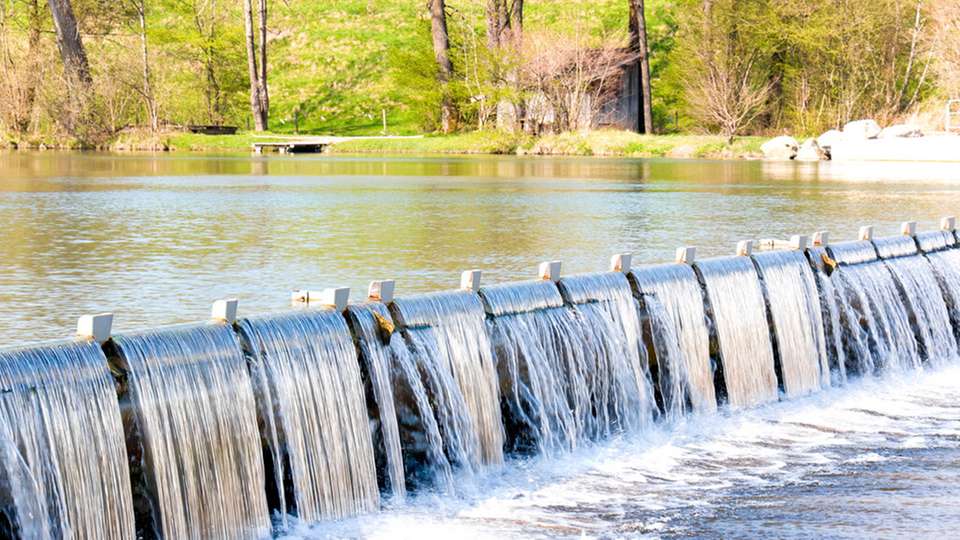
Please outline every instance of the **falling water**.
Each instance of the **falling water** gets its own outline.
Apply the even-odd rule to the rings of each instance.
[[[347,319],[355,336],[369,403],[372,399],[374,405],[369,407],[373,421],[376,425],[374,446],[378,461],[377,467],[378,475],[389,490],[395,500],[402,500],[406,494],[403,459],[392,378],[394,360],[390,345],[394,338],[394,326],[386,306],[380,303],[371,303],[347,307]],[[397,340],[398,345],[403,345]]]
[[[778,388],[763,296],[755,268],[749,256],[699,261],[695,265],[705,285],[716,328],[727,398],[733,407],[745,407],[760,403],[777,400]]]
[[[952,234],[948,232],[938,232],[934,233],[919,233],[917,239],[920,247],[929,261],[938,279],[954,330],[956,339],[960,340],[960,249],[955,249],[956,241]]]
[[[826,349],[818,292],[812,269],[802,251],[773,251],[755,254],[754,261],[760,274],[772,318],[784,391],[787,397],[795,397],[815,391],[830,384],[830,372]]]
[[[837,290],[839,302],[844,305],[843,310],[851,315],[846,318],[847,326],[846,334],[865,332],[869,355],[847,353],[847,359],[856,363],[847,366],[847,370],[863,374],[889,369],[902,369],[920,366],[920,359],[916,338],[910,323],[908,311],[892,274],[883,261],[877,260],[876,250],[872,242],[860,241],[834,244],[828,246],[829,255],[840,265],[831,277]]]
[[[650,422],[657,410],[647,360],[637,305],[626,277],[623,273],[601,273],[569,277],[560,281],[559,287],[564,300],[575,307],[586,330],[586,344],[595,350],[596,367],[587,374],[592,380],[595,410],[607,435],[614,430],[635,431],[642,429]]]
[[[571,310],[565,306],[557,286],[549,280],[483,287],[480,292],[488,318],[488,325],[499,374],[507,436],[507,447],[513,451],[549,453],[574,448],[580,440],[588,438],[596,429],[592,411],[591,393],[587,383],[588,360],[580,325]]]
[[[132,454],[138,504],[138,524],[144,537],[171,538],[260,538],[270,535],[270,525],[265,494],[264,464],[257,425],[256,404],[244,357],[235,332],[227,325],[204,325],[169,328],[115,337],[111,360],[124,377],[130,417],[125,418],[131,440],[127,448]]]
[[[263,437],[267,440],[281,511],[295,514],[303,520],[335,519],[375,510],[380,506],[372,443],[367,421],[366,405],[356,352],[349,329],[342,315],[335,311],[302,311],[242,320],[238,323],[242,345],[249,358],[254,390],[260,413]],[[284,483],[290,477],[291,499],[286,498]]]
[[[504,433],[500,413],[497,379],[490,343],[484,327],[484,311],[478,295],[463,291],[429,294],[397,299],[391,306],[394,319],[408,341],[431,396],[431,402],[443,435],[448,457],[455,464],[471,470],[482,464],[497,464],[502,462]]]
[[[10,425],[6,422],[0,422],[0,538],[46,538],[50,536],[50,524],[44,520],[46,513],[39,495],[35,479],[14,441]],[[7,393],[0,392],[0,402],[6,400]],[[0,405],[0,410],[4,410],[4,405]]]
[[[957,342],[954,336],[948,309],[939,282],[929,261],[924,257],[918,256],[916,243],[911,236],[901,236],[881,239],[874,242],[878,251],[903,291],[905,303],[912,315],[913,330],[919,342],[921,356],[929,362],[941,364],[946,361],[955,359],[957,355]]]
[[[135,535],[134,514],[122,425],[114,383],[99,345],[92,342],[64,342],[27,349],[0,351],[0,425],[5,426],[0,437],[10,442],[4,446],[2,459],[12,491],[9,495],[21,510],[32,507],[36,514],[22,513],[19,522],[31,521],[38,538],[85,538],[130,539]]]
[[[694,411],[709,412],[716,410],[716,401],[713,372],[711,367],[708,330],[704,310],[702,292],[693,269],[689,265],[671,264],[655,266],[634,270],[632,276],[644,298],[654,335],[654,345],[661,373],[660,380],[661,392],[666,395],[665,401],[673,403],[667,410],[677,410],[679,404],[689,400]],[[669,377],[665,379],[663,372],[669,373]],[[678,349],[681,356],[675,355]]]

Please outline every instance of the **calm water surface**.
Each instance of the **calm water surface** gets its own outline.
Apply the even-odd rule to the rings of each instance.
[[[630,251],[642,264],[669,260],[678,245],[697,245],[702,256],[732,254],[736,240],[829,230],[835,239],[852,239],[859,225],[875,224],[878,234],[896,234],[900,221],[915,220],[928,229],[943,215],[960,213],[960,168],[956,165],[722,162],[645,160],[478,158],[268,158],[6,153],[0,161],[0,346],[70,335],[78,315],[113,310],[118,330],[206,319],[212,300],[236,295],[245,314],[285,309],[292,289],[349,285],[361,296],[371,279],[397,278],[400,294],[456,287],[463,269],[482,268],[487,282],[532,278],[538,261],[562,259],[566,273],[604,270],[611,253]],[[635,438],[614,440],[559,459],[514,461],[502,469],[462,480],[457,497],[421,495],[404,507],[337,524],[300,526],[294,533],[301,537],[353,536],[438,538],[619,537],[954,537],[960,522],[960,367],[868,382],[796,401],[664,427]]]

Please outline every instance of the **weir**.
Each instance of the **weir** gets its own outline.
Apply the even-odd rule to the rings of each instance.
[[[262,538],[271,532],[265,490],[264,462],[257,425],[257,412],[253,389],[237,335],[227,323],[167,328],[114,337],[106,346],[111,363],[119,374],[128,452],[131,458],[138,531],[146,538]]]
[[[482,464],[502,464],[504,435],[500,414],[498,385],[490,343],[484,327],[484,312],[479,297],[463,290],[443,293],[427,294],[398,299],[391,306],[391,314],[411,349],[428,391],[443,437],[449,462],[456,466],[476,471]]]
[[[760,276],[764,293],[771,317],[776,353],[778,371],[784,394],[788,397],[796,397],[819,390],[831,384],[829,361],[827,356],[818,289],[812,269],[801,250],[762,252],[752,256]]]
[[[710,341],[702,291],[692,267],[686,264],[670,264],[654,266],[633,270],[630,275],[650,322],[658,369],[658,385],[667,416],[678,416],[688,409],[697,412],[714,412],[717,406],[710,354]]]
[[[749,256],[698,261],[693,265],[707,293],[707,300],[719,345],[722,379],[726,399],[733,407],[746,407],[778,399],[778,384],[763,295],[755,268]]]
[[[11,490],[4,495],[17,504],[16,521],[0,528],[17,528],[16,536],[30,536],[22,527],[28,525],[38,537],[61,537],[128,539],[135,537],[134,515],[122,424],[113,381],[100,345],[94,342],[78,341],[57,343],[31,348],[0,351],[0,440],[5,480]]]
[[[306,523],[375,511],[387,500],[400,504],[409,490],[434,490],[456,496],[459,479],[503,462],[506,455],[557,454],[621,433],[642,432],[654,421],[672,422],[688,412],[708,415],[722,402],[735,409],[811,393],[852,376],[919,368],[957,360],[960,331],[960,253],[952,219],[941,230],[917,233],[911,223],[900,237],[874,239],[866,227],[859,241],[829,244],[824,233],[811,248],[752,253],[749,241],[740,244],[737,257],[695,261],[693,248],[681,249],[678,263],[631,269],[628,255],[614,258],[613,272],[561,277],[559,262],[543,263],[538,281],[479,287],[479,270],[464,273],[463,290],[392,299],[393,282],[374,282],[367,302],[347,306],[347,289],[297,293],[303,300],[336,307],[236,319],[236,301],[215,304],[214,323],[149,330],[110,338],[110,315],[82,318],[80,340],[0,351],[0,535],[12,537],[153,538],[261,538],[284,533],[295,518]]]
[[[371,435],[368,428],[366,404],[355,347],[345,320],[340,312],[306,310],[287,314],[243,319],[238,322],[239,334],[248,359],[261,421],[261,437],[267,442],[265,450],[273,474],[272,505],[284,515],[291,514],[307,521],[340,518],[374,510],[379,507],[378,488]]]

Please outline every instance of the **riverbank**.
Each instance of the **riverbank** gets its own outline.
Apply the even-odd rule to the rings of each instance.
[[[484,131],[405,138],[366,138],[342,141],[328,147],[326,152],[331,154],[410,155],[510,155],[589,156],[650,158],[657,157],[723,159],[762,159],[760,147],[767,139],[762,137],[739,137],[730,145],[724,137],[712,135],[644,135],[618,130],[596,130],[533,137],[529,135],[497,131]],[[203,135],[179,132],[155,134],[143,132],[124,132],[103,149],[113,151],[144,151],[222,153],[250,153],[253,142],[272,141],[270,134],[239,133],[234,135]],[[28,149],[77,149],[69,141],[56,144],[42,141],[2,141],[0,147]],[[290,134],[276,134],[277,139],[289,138]]]

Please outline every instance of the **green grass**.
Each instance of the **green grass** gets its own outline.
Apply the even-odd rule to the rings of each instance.
[[[540,155],[587,155],[621,157],[735,158],[756,157],[760,155],[760,146],[766,139],[762,137],[738,137],[730,145],[723,136],[705,135],[644,135],[618,130],[597,130],[585,133],[577,132],[545,136],[524,149],[525,153]]]
[[[526,142],[526,136],[496,131],[479,131],[444,136],[432,135],[419,138],[391,139],[363,139],[339,143],[330,147],[330,152],[343,154],[347,153],[358,154],[516,154],[519,147]]]

